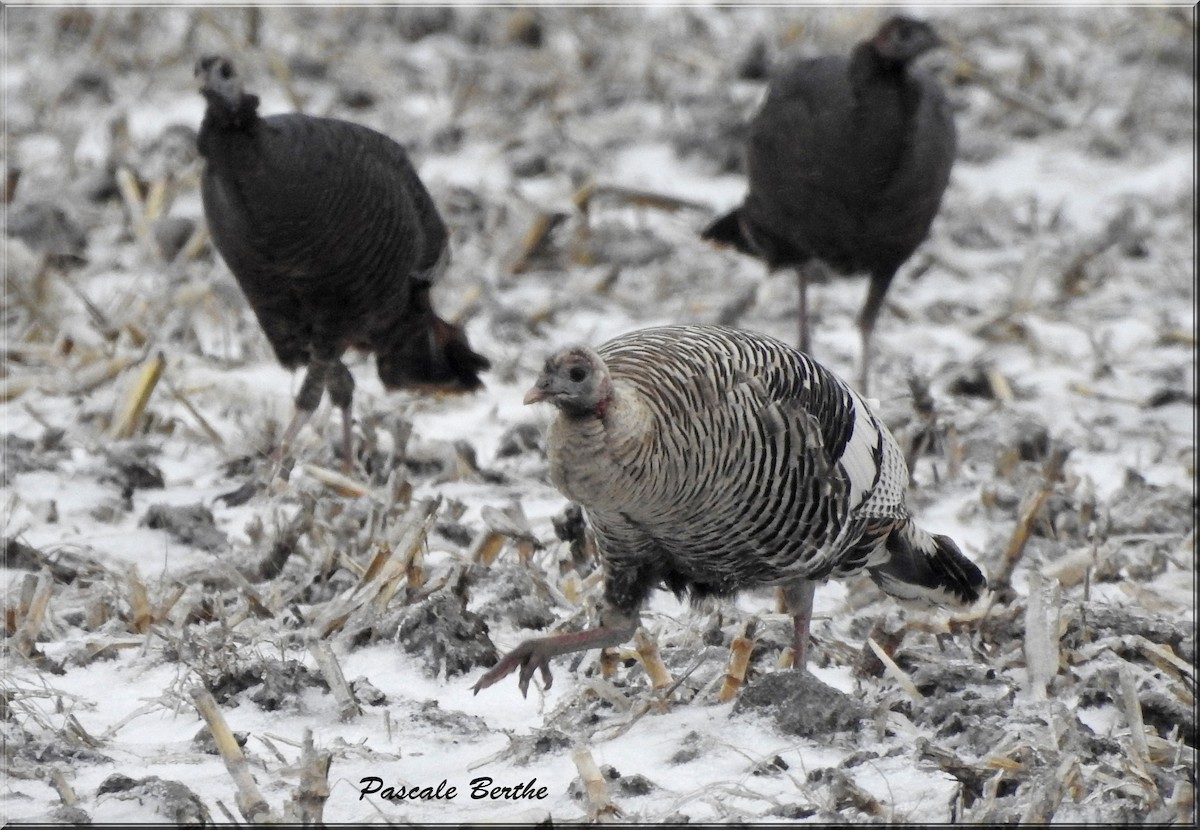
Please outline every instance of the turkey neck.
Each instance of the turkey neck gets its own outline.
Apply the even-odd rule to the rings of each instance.
[[[650,415],[637,398],[637,394],[620,381],[614,380],[612,396],[602,413],[572,414],[560,412],[552,423],[547,438],[551,481],[565,496],[589,509],[619,509],[630,502],[631,490],[636,489],[637,472],[650,444],[652,427]]]
[[[860,160],[870,160],[871,169],[864,172],[875,180],[875,187],[889,179],[907,153],[912,118],[919,101],[919,91],[908,75],[908,63],[883,59],[868,41],[856,47],[850,58],[849,73],[853,97],[850,145],[857,148],[854,157]]]
[[[228,100],[215,92],[204,90],[203,94],[207,102],[207,107],[201,127],[201,135],[207,130],[244,130],[258,120],[257,110],[260,100],[256,95],[244,93],[235,101]]]

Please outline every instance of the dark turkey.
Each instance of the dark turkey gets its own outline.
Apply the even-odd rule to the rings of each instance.
[[[205,163],[202,181],[203,206],[214,243],[240,285],[283,367],[308,367],[296,401],[296,412],[278,448],[281,456],[328,391],[334,404],[343,410],[343,463],[351,465],[351,405],[354,380],[340,358],[351,347],[375,353],[379,376],[386,388],[461,393],[481,387],[478,373],[490,364],[471,349],[462,330],[438,317],[430,304],[430,288],[448,263],[447,232],[435,206],[403,148],[381,133],[347,121],[293,114],[259,117],[257,96],[246,93],[231,61],[212,55],[197,62],[195,74],[207,106],[197,142]]]
[[[862,342],[860,388],[866,392],[872,332],[885,295],[897,271],[928,234],[946,188],[956,150],[956,133],[950,104],[933,78],[912,70],[911,62],[941,42],[925,22],[899,16],[887,20],[873,37],[856,45],[850,56],[827,56],[795,62],[773,78],[766,99],[751,125],[747,152],[748,194],[741,206],[710,225],[701,235],[763,259],[770,269],[795,267],[800,289],[800,349],[809,351],[805,268],[816,259],[845,274],[869,272],[869,290],[858,321]]]
[[[536,668],[550,685],[549,658],[566,652],[617,645],[635,634],[643,601],[660,584],[683,596],[727,595],[754,586],[782,585],[794,619],[794,667],[805,667],[814,582],[866,570],[883,591],[900,598],[940,604],[972,604],[986,587],[985,578],[948,537],[931,535],[914,524],[904,503],[908,473],[900,448],[855,390],[810,358],[776,339],[732,328],[683,326],[647,329],[622,336],[598,348],[573,347],[552,355],[524,402],[547,401],[560,410],[546,438],[554,486],[584,508],[606,569],[604,614],[598,629],[526,641],[476,683],[476,692],[519,668],[522,693]]]

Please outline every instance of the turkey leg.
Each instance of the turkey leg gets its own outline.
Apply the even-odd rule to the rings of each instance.
[[[527,640],[511,651],[480,679],[473,688],[475,694],[499,681],[519,667],[520,671],[518,685],[523,696],[527,695],[528,686],[535,670],[540,671],[545,688],[550,688],[553,680],[549,667],[549,660],[558,655],[595,648],[602,648],[616,646],[630,639],[640,624],[640,617],[612,614],[612,618],[596,628],[580,632]]]
[[[815,584],[812,580],[802,579],[789,584],[782,589],[788,612],[793,615],[793,670],[802,670],[806,668],[808,650],[810,638],[810,626],[815,588]]]
[[[343,415],[342,428],[342,471],[347,474],[352,473],[354,464],[352,430],[353,421],[351,408],[354,386],[353,376],[340,360],[333,364],[327,382],[327,387],[333,404],[342,410]]]
[[[896,268],[875,271],[870,277],[867,297],[858,319],[861,341],[861,358],[858,393],[867,396],[869,372],[872,355],[872,337],[875,324],[888,288],[896,272]]]
[[[798,327],[798,349],[806,354],[810,354],[809,323],[808,317],[807,286],[808,280],[805,265],[796,266],[796,272],[799,291],[798,308]]]

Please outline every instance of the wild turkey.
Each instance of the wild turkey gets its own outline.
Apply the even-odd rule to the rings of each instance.
[[[681,596],[727,595],[754,586],[781,585],[794,617],[794,667],[805,667],[814,582],[866,570],[883,591],[900,598],[940,604],[969,604],[981,596],[986,579],[947,536],[932,536],[914,524],[904,503],[909,473],[895,440],[858,394],[811,358],[772,337],[714,325],[650,328],[624,335],[594,350],[587,347],[568,348],[551,356],[524,402],[550,402],[559,410],[547,437],[552,482],[567,497],[584,507],[606,570],[604,611],[598,629],[526,641],[506,656],[474,685],[476,693],[519,668],[523,694],[536,668],[550,686],[549,659],[562,653],[620,644],[636,632],[641,604],[660,583]]]
[[[956,132],[950,105],[935,80],[910,68],[913,60],[941,43],[929,24],[899,15],[886,21],[872,38],[858,44],[849,56],[828,56],[794,62],[772,80],[766,100],[751,124],[747,155],[749,191],[742,205],[711,224],[701,236],[763,259],[770,269],[795,267],[799,283],[799,348],[809,351],[806,266],[819,259],[840,273],[869,272],[869,290],[858,321],[862,344],[859,384],[864,394],[867,389],[872,333],[884,296],[897,271],[928,234],[946,188],[956,150]]]
[[[432,201],[403,148],[380,132],[346,121],[295,114],[259,117],[257,96],[246,93],[231,61],[220,56],[199,59],[194,73],[207,106],[197,143],[206,162],[202,180],[203,206],[214,243],[241,286],[281,364],[288,369],[307,366],[292,419],[277,450],[280,457],[319,404],[325,390],[343,413],[343,464],[351,466],[351,408],[354,380],[340,358],[351,347],[375,353],[378,373],[386,388],[461,393],[481,387],[478,373],[490,364],[471,349],[463,331],[434,314],[429,289],[448,263],[447,232]]]

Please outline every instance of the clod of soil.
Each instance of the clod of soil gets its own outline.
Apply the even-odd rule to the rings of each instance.
[[[150,506],[139,524],[146,527],[165,530],[180,543],[208,551],[214,551],[225,547],[228,543],[227,536],[216,527],[212,512],[206,507],[200,504],[180,506],[158,504]]]
[[[834,732],[852,731],[856,729],[859,721],[868,715],[865,708],[856,700],[824,683],[806,671],[779,671],[756,679],[742,692],[732,711],[733,716],[748,712],[756,712],[770,716],[782,733],[820,739]]]
[[[194,792],[181,782],[152,776],[137,780],[121,774],[113,774],[104,780],[97,789],[97,796],[109,796],[121,799],[131,799],[154,805],[155,812],[162,816],[167,822],[179,825],[205,826],[212,823],[212,818],[203,802]]]
[[[434,595],[421,604],[406,610],[401,618],[396,637],[408,655],[420,655],[425,659],[427,672],[434,677],[444,673],[446,677],[464,674],[476,668],[490,667],[498,661],[499,654],[488,636],[488,626],[479,615],[465,609],[461,600],[451,593],[445,591]]]

